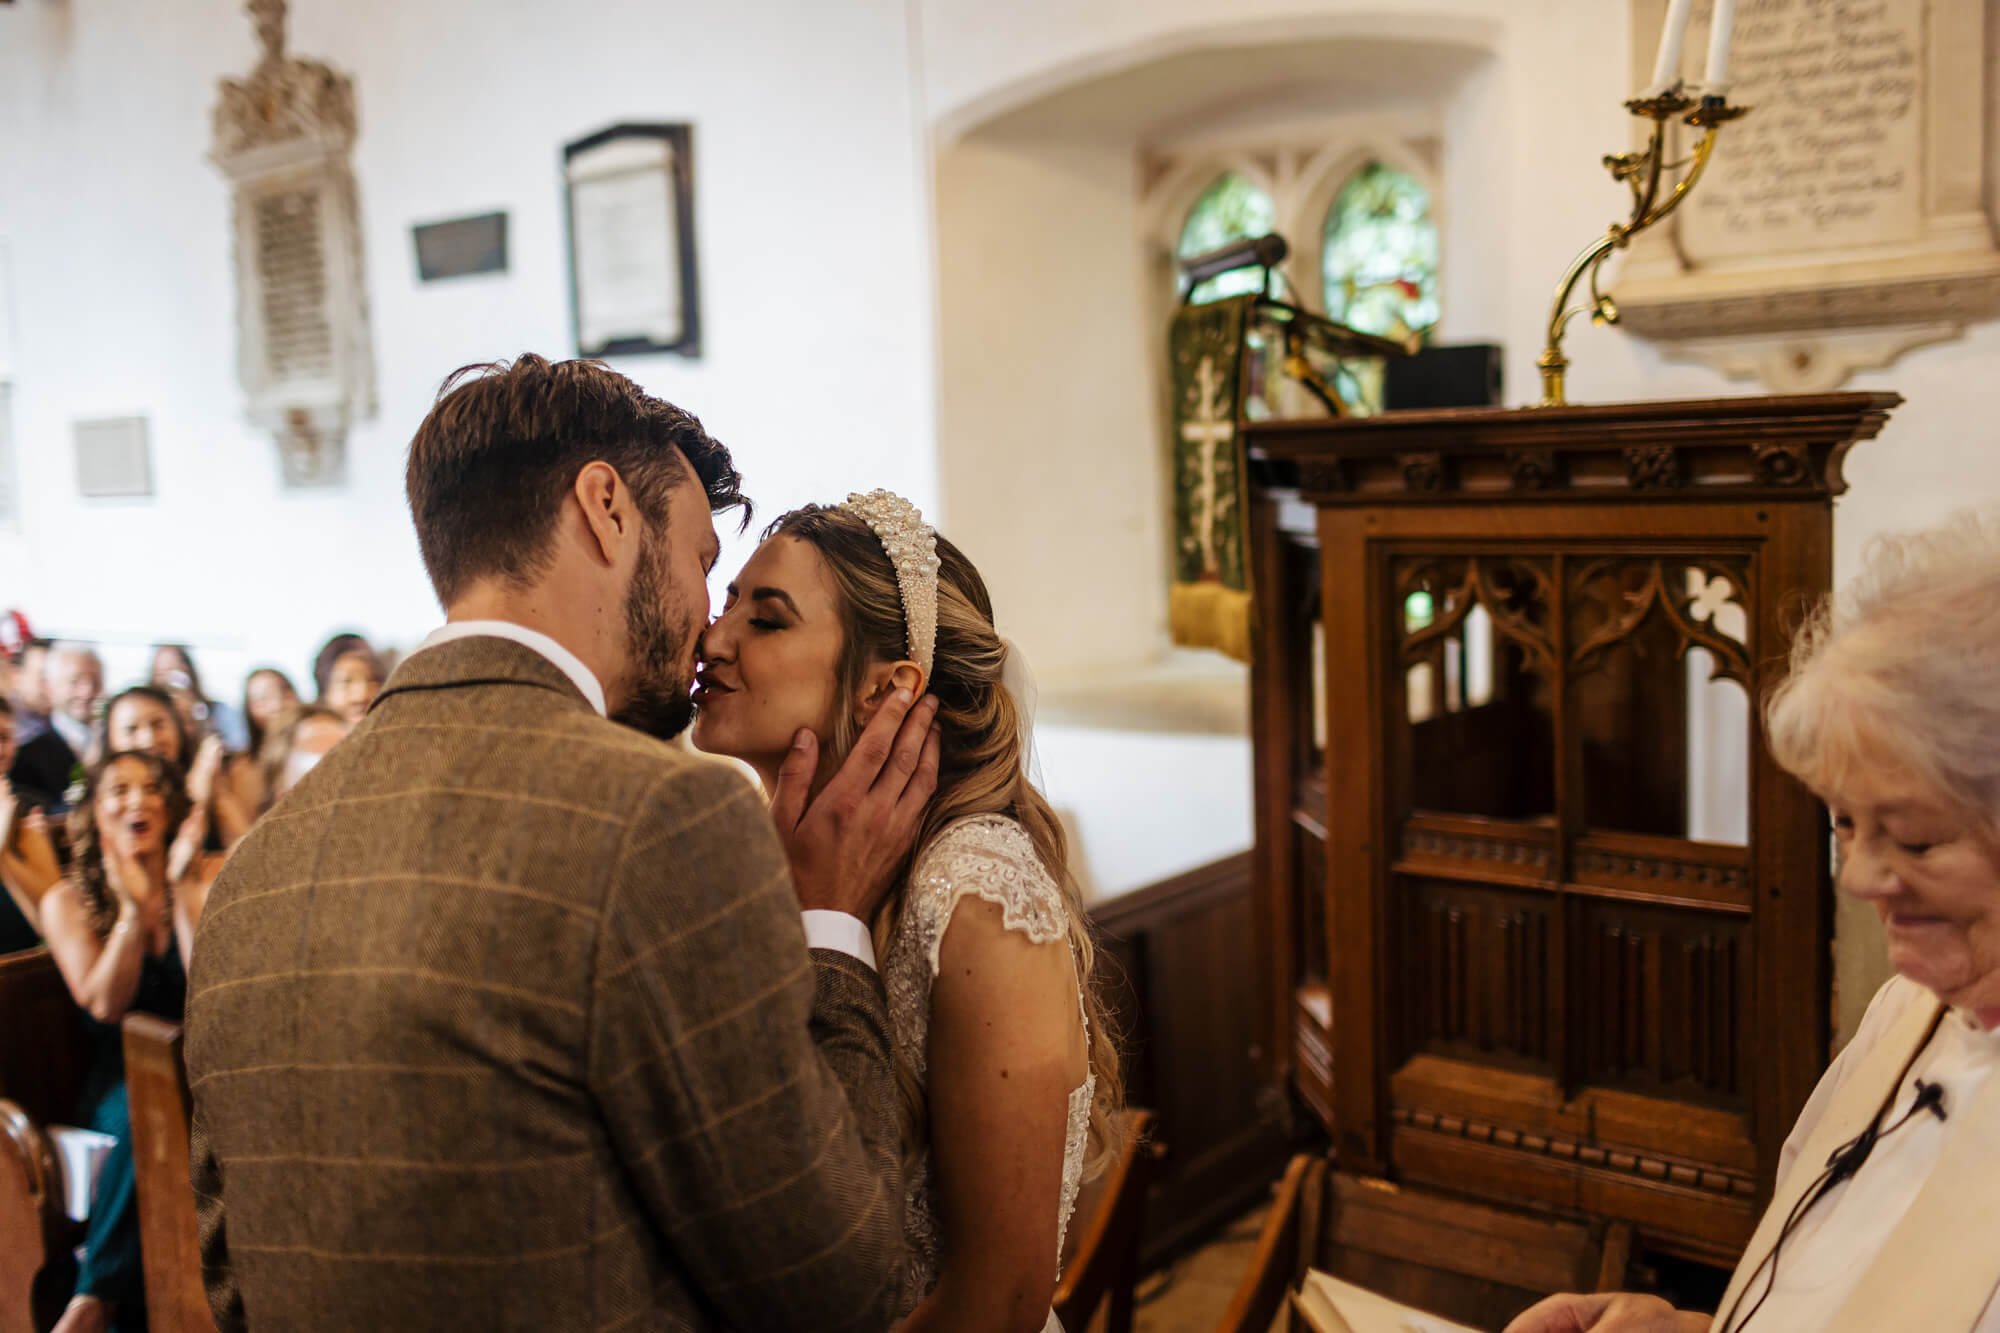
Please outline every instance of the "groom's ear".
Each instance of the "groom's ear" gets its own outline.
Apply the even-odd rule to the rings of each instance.
[[[861,696],[856,705],[856,719],[863,727],[871,720],[884,702],[898,689],[909,689],[913,698],[920,697],[926,682],[921,669],[913,662],[907,660],[893,663],[879,663],[869,668],[864,678]]]

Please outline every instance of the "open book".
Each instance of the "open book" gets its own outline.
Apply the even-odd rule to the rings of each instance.
[[[1293,1300],[1296,1310],[1315,1333],[1480,1333],[1475,1329],[1420,1311],[1317,1270],[1309,1270]]]

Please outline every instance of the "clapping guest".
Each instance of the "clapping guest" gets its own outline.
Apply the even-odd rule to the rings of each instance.
[[[89,749],[92,728],[103,683],[103,666],[95,651],[85,644],[63,643],[50,648],[44,671],[50,707],[47,729],[21,741],[10,771],[11,783],[24,801],[58,815],[67,811],[66,795]]]
[[[188,647],[180,644],[165,643],[154,646],[149,682],[173,696],[184,691],[191,706],[191,715],[186,717],[191,735],[198,737],[207,732],[219,735],[229,750],[241,753],[248,749],[249,739],[242,716],[228,704],[208,697]]]
[[[131,687],[113,697],[105,712],[104,752],[134,751],[152,754],[185,771],[185,788],[192,809],[180,825],[171,853],[172,869],[179,874],[203,851],[225,851],[249,830],[255,807],[244,804],[225,772],[226,751],[219,737],[210,735],[194,743],[170,697],[152,686]]]
[[[378,657],[372,649],[363,644],[339,655],[332,664],[320,702],[344,718],[351,727],[363,719],[383,686],[386,676]]]
[[[116,751],[93,771],[71,824],[77,856],[71,871],[43,900],[41,920],[52,953],[73,998],[89,1019],[92,1055],[77,1121],[116,1140],[100,1171],[91,1208],[75,1295],[55,1333],[87,1333],[119,1327],[145,1327],[136,1199],[120,1025],[127,1014],[139,1010],[178,1022],[184,1014],[187,963],[201,911],[221,857],[201,857],[178,878],[170,874],[168,849],[190,806],[175,767],[151,752]]]

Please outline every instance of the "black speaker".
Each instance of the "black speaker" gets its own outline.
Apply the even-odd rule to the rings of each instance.
[[[1427,346],[1413,356],[1387,358],[1384,388],[1384,410],[1397,410],[1495,406],[1502,402],[1502,350],[1498,345],[1473,344],[1453,346]]]

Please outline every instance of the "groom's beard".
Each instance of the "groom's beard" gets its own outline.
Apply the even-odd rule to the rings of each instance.
[[[635,569],[626,608],[629,647],[636,677],[628,701],[612,715],[612,720],[662,740],[670,740],[685,730],[693,718],[692,680],[682,677],[677,667],[683,660],[682,638],[663,612],[663,582],[654,548],[646,547]]]

